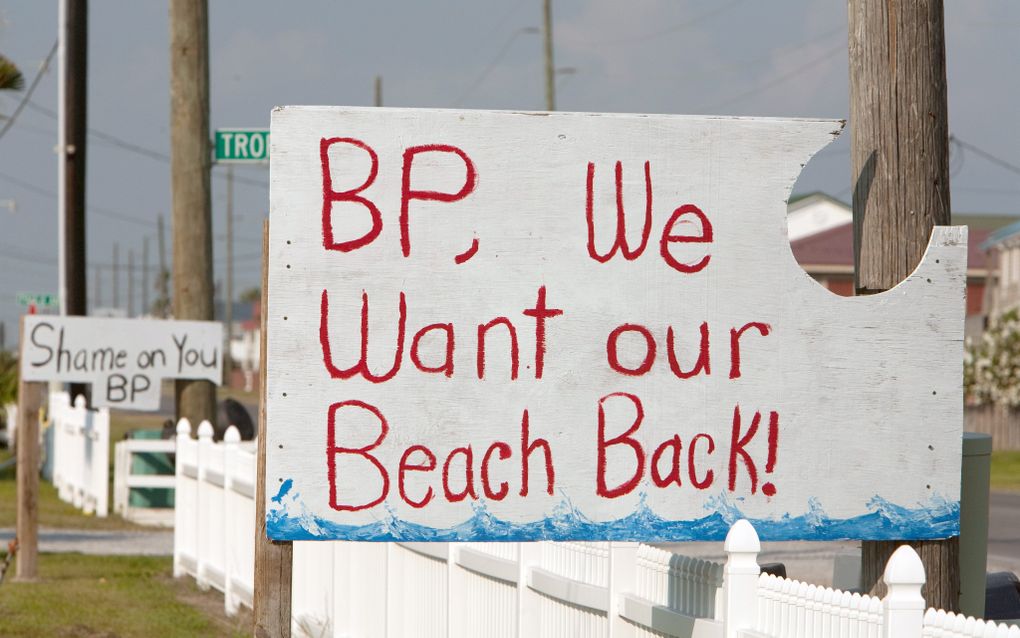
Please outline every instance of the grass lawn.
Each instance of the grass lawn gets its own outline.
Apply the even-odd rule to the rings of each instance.
[[[991,488],[995,490],[1014,491],[1020,491],[1020,451],[994,451],[991,456]]]
[[[219,592],[198,590],[191,578],[172,579],[172,560],[168,557],[115,557],[72,554],[42,554],[40,558],[40,581],[28,583],[6,580],[0,587],[0,635],[7,637],[127,638],[134,637],[237,637],[250,635],[251,617],[246,610],[233,619],[223,614],[223,598]]]

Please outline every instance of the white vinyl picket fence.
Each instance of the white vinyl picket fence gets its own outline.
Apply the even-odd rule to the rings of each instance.
[[[103,517],[108,516],[110,415],[107,408],[97,410],[88,408],[84,397],[79,395],[72,406],[67,392],[50,392],[48,404],[48,414],[53,430],[53,482],[61,499],[88,513]]]
[[[643,544],[622,542],[426,543],[297,542],[293,543],[292,626],[298,636],[549,638],[569,636],[606,638],[1020,638],[1020,629],[926,608],[921,589],[926,577],[919,556],[908,546],[901,547],[891,556],[884,575],[889,594],[883,599],[844,592],[759,573],[759,538],[749,522],[741,520],[732,525],[724,545],[726,564],[685,557]],[[194,440],[184,419],[177,426],[174,574],[194,576],[200,586],[224,591],[227,614],[253,602],[255,511],[254,499],[255,444],[240,442],[236,428],[228,429],[223,443],[213,443],[211,425],[203,421]]]

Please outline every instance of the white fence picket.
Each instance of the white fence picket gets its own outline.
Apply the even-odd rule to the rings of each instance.
[[[89,409],[83,396],[77,396],[72,406],[68,394],[63,392],[50,393],[48,411],[53,431],[53,480],[60,498],[89,514],[106,517],[109,509],[109,411],[105,409],[95,410]]]

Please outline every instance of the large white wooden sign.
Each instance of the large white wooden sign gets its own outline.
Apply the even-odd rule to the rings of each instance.
[[[804,162],[839,133],[839,121],[656,116],[287,107],[272,113],[268,366],[267,529],[273,539],[462,540],[593,539],[719,539],[736,518],[747,517],[765,539],[934,538],[957,534],[962,420],[961,372],[967,229],[937,228],[920,268],[896,289],[870,297],[840,298],[816,284],[794,261],[786,235],[786,201]]]
[[[93,406],[148,410],[159,410],[162,380],[169,378],[205,379],[217,384],[222,381],[222,324],[217,322],[106,318],[34,315],[26,317],[20,371],[24,380],[91,383]]]

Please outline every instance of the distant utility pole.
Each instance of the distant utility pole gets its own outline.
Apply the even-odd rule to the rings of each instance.
[[[225,331],[225,341],[223,367],[225,383],[229,381],[232,363],[231,359],[230,346],[233,336],[233,269],[234,265],[233,258],[233,193],[234,171],[233,165],[227,164],[226,194],[226,232],[225,243],[226,263],[224,315]]]
[[[915,0],[911,2],[889,2],[885,0],[849,0],[850,103],[855,253],[855,284],[858,294],[876,293],[894,287],[917,266],[928,244],[933,226],[950,224],[947,100],[943,0]],[[960,602],[959,537],[944,540],[922,541],[865,541],[862,545],[862,588],[877,592],[886,562],[898,545],[909,542],[921,556],[927,578],[925,586],[926,606],[958,612]]]
[[[134,261],[133,250],[128,250],[127,267],[127,317],[131,318],[135,316],[134,291],[134,282],[135,278],[134,267]]]
[[[142,272],[142,302],[141,315],[144,316],[150,313],[151,310],[149,302],[149,236],[143,237],[142,258],[142,262],[141,266]]]
[[[555,92],[555,73],[553,49],[553,29],[551,0],[543,0],[543,23],[544,45],[546,111],[556,111]]]
[[[101,307],[101,272],[102,268],[99,264],[94,267],[94,282],[92,298],[93,311],[97,308]]]
[[[374,81],[374,106],[379,107],[383,106],[382,81],[381,75],[376,75]]]
[[[114,242],[113,246],[112,267],[112,308],[120,308],[119,299],[119,247],[117,242]]]
[[[166,242],[164,226],[164,217],[161,213],[158,218],[158,236],[157,240],[158,244],[158,272],[156,285],[159,291],[157,306],[154,315],[158,318],[167,318],[168,312],[170,305],[168,287],[169,273],[166,263]]]

